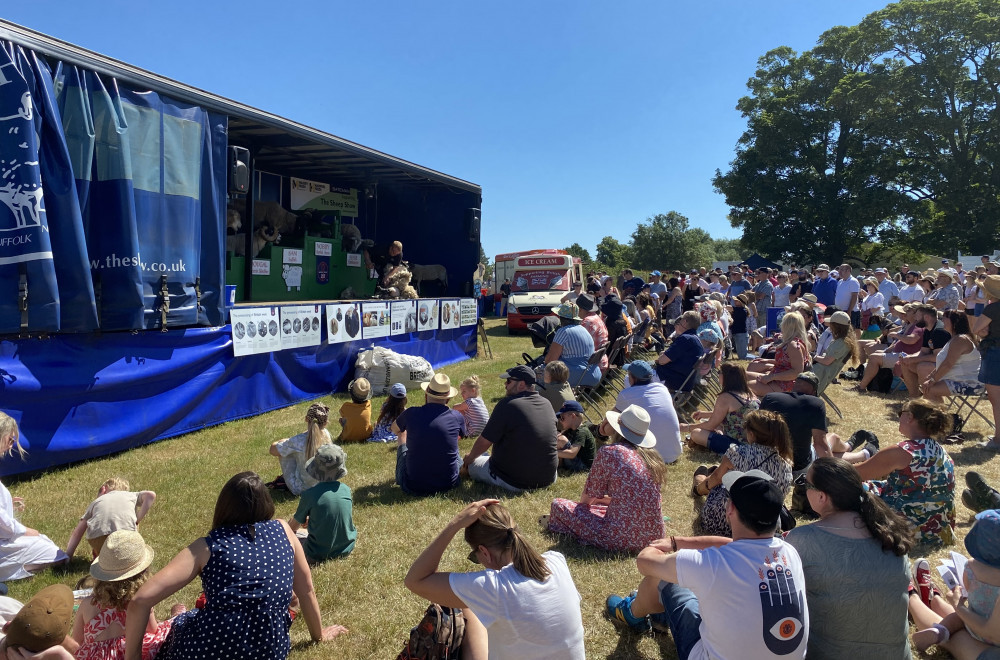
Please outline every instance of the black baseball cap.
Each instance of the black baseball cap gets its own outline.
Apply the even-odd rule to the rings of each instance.
[[[519,365],[510,369],[506,372],[500,375],[501,378],[525,382],[532,385],[536,383],[537,380],[535,372],[526,365]]]
[[[722,481],[734,506],[743,517],[761,527],[776,527],[779,521],[784,499],[780,490],[768,474],[760,470],[753,470],[742,472],[731,470],[724,475]]]

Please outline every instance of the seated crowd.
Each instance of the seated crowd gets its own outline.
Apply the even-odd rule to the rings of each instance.
[[[984,394],[1000,408],[1000,277],[991,265],[964,276],[944,263],[931,282],[904,268],[892,278],[885,268],[854,276],[852,267],[777,270],[734,267],[650,277],[596,275],[553,310],[559,325],[538,364],[513,366],[503,373],[505,395],[490,411],[480,395],[480,379],[471,375],[456,388],[442,372],[422,384],[423,402],[412,402],[403,384],[392,385],[373,423],[371,383],[361,377],[350,382],[335,439],[328,429],[330,408],[318,401],[307,408],[304,432],[271,444],[281,474],[268,484],[251,471],[233,475],[218,495],[211,529],[152,574],[153,551],[135,529],[157,498],[116,478],[105,482],[69,537],[65,550],[14,517],[23,504],[0,483],[0,579],[15,580],[69,560],[85,537],[93,553],[92,590],[73,615],[72,592],[58,584],[41,591],[12,617],[0,649],[9,658],[285,658],[290,650],[291,607],[299,608],[313,641],[332,640],[347,629],[323,625],[310,568],[329,559],[349,556],[358,542],[344,446],[352,442],[395,443],[395,485],[412,498],[448,492],[467,477],[512,495],[549,487],[563,474],[587,473],[579,498],[555,498],[538,523],[549,533],[605,551],[635,553],[640,580],[605,601],[610,619],[638,631],[669,630],[680,658],[911,658],[908,616],[919,630],[911,639],[918,651],[937,644],[957,658],[1000,658],[1000,495],[973,472],[961,500],[979,513],[964,542],[970,559],[959,587],[945,594],[934,589],[927,560],[908,561],[911,550],[955,543],[955,470],[945,444],[957,441],[946,399]],[[462,624],[460,637],[450,640],[464,658],[585,658],[581,598],[563,554],[535,550],[499,499],[485,499],[465,505],[411,564],[403,584]],[[860,429],[846,440],[828,430],[825,390],[852,374],[861,393],[894,371],[910,397],[899,416],[900,442],[882,448],[872,433]],[[698,507],[693,536],[667,535],[661,500],[668,467],[684,453],[684,435],[691,450],[719,455],[718,465],[697,467],[690,490]],[[625,380],[612,408],[593,426],[576,394],[617,374]],[[159,622],[151,611],[200,575],[205,595],[195,608],[175,604],[168,619]],[[441,572],[441,558],[459,531],[481,571]],[[720,392],[703,409],[678,415],[707,377],[716,375]],[[0,412],[0,455],[21,450],[15,420]],[[273,489],[285,489],[300,500],[289,521],[274,519]],[[63,632],[37,640],[41,628]],[[793,514],[816,521],[796,526]],[[464,456],[458,443],[473,439]]]

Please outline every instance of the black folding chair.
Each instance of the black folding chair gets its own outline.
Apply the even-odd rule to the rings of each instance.
[[[573,392],[577,400],[588,405],[584,408],[584,415],[589,422],[593,424],[593,421],[587,413],[587,407],[596,408],[600,408],[593,396],[593,392],[597,386],[586,386],[582,385],[583,380],[590,371],[592,367],[599,365],[602,359],[606,354],[608,349],[608,345],[604,345],[595,351],[588,360],[586,369],[582,371],[576,383],[572,385]]]

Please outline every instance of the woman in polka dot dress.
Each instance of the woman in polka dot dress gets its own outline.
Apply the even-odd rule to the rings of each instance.
[[[170,633],[156,657],[162,660],[211,660],[230,658],[270,660],[287,658],[290,648],[289,627],[291,623],[289,606],[293,590],[301,603],[303,615],[313,641],[329,640],[347,630],[341,626],[323,627],[308,565],[300,543],[283,520],[273,520],[274,504],[260,477],[251,471],[235,475],[223,488],[216,504],[211,533],[185,548],[138,590],[128,607],[126,634],[126,660],[140,660],[144,627],[152,607],[178,591],[200,575],[207,600],[205,607],[180,614],[174,619]]]

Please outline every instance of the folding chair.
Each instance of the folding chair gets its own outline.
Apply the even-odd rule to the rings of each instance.
[[[977,393],[965,395],[957,394],[952,395],[951,400],[951,404],[954,408],[953,413],[958,416],[960,423],[960,428],[964,429],[973,415],[976,415],[984,421],[992,428],[996,431],[995,420],[991,421],[983,412],[978,410],[978,405],[985,400],[988,404],[988,398],[984,387],[982,391]]]
[[[829,407],[837,414],[839,418],[843,419],[843,415],[840,409],[826,393],[827,387],[824,387],[822,391],[818,391],[817,394],[826,404]],[[829,365],[831,369],[836,369],[835,373],[839,374],[845,367],[847,362],[850,358],[849,353],[847,356],[833,364]]]
[[[587,365],[588,368],[581,372],[576,384],[572,385],[573,392],[577,400],[586,403],[589,407],[598,408],[597,402],[592,397],[592,392],[600,383],[594,386],[584,386],[581,384],[584,378],[593,366],[600,364],[601,360],[608,350],[608,345],[604,345],[595,351],[588,360]],[[587,413],[587,408],[584,406],[584,415],[588,422],[594,423]]]
[[[685,415],[687,419],[690,419],[690,413],[694,410],[688,410],[689,405],[693,402],[697,405],[695,390],[700,378],[700,370],[706,362],[713,354],[710,352],[703,355],[697,360],[692,369],[679,388],[672,394],[674,405],[678,415]]]
[[[484,321],[481,317],[478,321],[479,336],[485,351],[485,356],[489,359],[494,359],[486,330]]]

